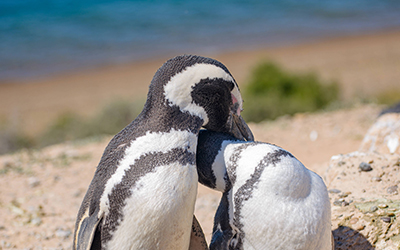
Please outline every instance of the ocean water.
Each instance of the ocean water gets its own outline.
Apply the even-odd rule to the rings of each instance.
[[[329,36],[342,35],[400,27],[400,1],[396,0],[341,0],[331,1],[309,0],[300,1],[296,0],[209,0],[197,1],[191,0],[181,1],[175,0],[133,1],[99,0],[0,0],[0,82],[40,76],[100,65],[129,62],[165,55],[188,53],[220,52],[240,48],[249,48],[268,45],[273,46]]]

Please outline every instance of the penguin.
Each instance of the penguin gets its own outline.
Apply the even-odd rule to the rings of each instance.
[[[130,124],[113,137],[105,149],[77,215],[74,237],[73,249],[188,249],[192,228],[194,207],[198,180],[195,162],[198,133],[201,127],[231,134],[236,138],[252,140],[253,136],[240,114],[243,104],[238,85],[229,71],[223,64],[213,59],[194,55],[182,55],[168,60],[157,70],[150,84],[146,102],[142,111]]]
[[[229,134],[205,130],[201,130],[199,135],[196,159],[199,181],[203,185],[223,193],[215,216],[210,250],[216,249],[220,250],[265,249],[299,249],[316,250],[333,249],[333,240],[331,230],[331,216],[330,203],[327,189],[321,177],[309,170],[289,152],[275,145],[259,142],[239,140]]]

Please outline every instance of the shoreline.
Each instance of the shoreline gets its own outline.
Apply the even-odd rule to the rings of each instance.
[[[374,95],[381,92],[400,88],[400,30],[396,29],[355,35],[325,38],[292,45],[277,47],[269,47],[245,48],[241,50],[219,53],[206,53],[202,55],[217,59],[226,65],[237,81],[239,86],[243,86],[252,68],[259,62],[266,59],[274,61],[289,70],[297,72],[313,72],[325,80],[338,82],[342,89],[344,99],[350,99],[355,96],[362,97]],[[30,134],[39,132],[56,117],[61,113],[69,111],[83,115],[89,115],[111,100],[118,98],[135,100],[146,97],[147,89],[155,72],[172,55],[163,57],[125,64],[111,65],[36,79],[18,81],[0,84],[0,118],[10,121],[13,127],[17,127]]]

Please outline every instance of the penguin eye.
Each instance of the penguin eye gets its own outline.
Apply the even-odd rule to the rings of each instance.
[[[226,81],[228,85],[229,91],[232,91],[234,87],[234,83],[230,81]]]

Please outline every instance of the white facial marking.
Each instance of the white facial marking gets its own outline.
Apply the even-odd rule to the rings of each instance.
[[[208,122],[208,117],[203,107],[200,106],[192,102],[191,92],[193,87],[203,79],[209,78],[212,79],[220,78],[224,80],[233,82],[235,86],[232,92],[239,102],[240,107],[242,107],[242,100],[238,88],[237,88],[233,78],[221,68],[211,64],[207,64],[199,63],[185,69],[171,78],[164,88],[164,92],[166,99],[173,105],[177,105],[181,111],[186,111],[193,115],[201,117],[204,121],[205,126]]]
[[[100,200],[100,209],[98,217],[99,217],[104,213],[107,215],[109,211],[109,201],[108,197],[111,193],[113,188],[120,183],[124,176],[126,170],[130,168],[135,162],[138,159],[143,155],[154,152],[161,152],[166,153],[174,148],[183,148],[194,154],[197,147],[197,136],[191,132],[172,129],[168,132],[148,132],[143,136],[138,138],[134,141],[131,144],[125,151],[125,156],[120,162],[116,171],[107,182],[103,193]]]

